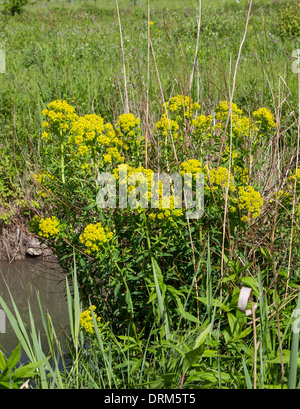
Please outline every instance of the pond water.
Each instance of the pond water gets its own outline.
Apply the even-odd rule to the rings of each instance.
[[[0,294],[12,312],[13,309],[8,289],[9,289],[17,306],[24,323],[29,327],[28,301],[38,330],[40,332],[42,345],[46,354],[48,351],[47,342],[43,327],[38,301],[36,294],[38,291],[45,316],[48,311],[51,318],[57,334],[69,324],[65,282],[65,277],[59,266],[56,262],[48,262],[32,259],[21,260],[10,263],[7,261],[0,261]],[[5,332],[1,333],[1,324],[0,327],[0,346],[5,349],[5,352],[9,355],[19,342],[7,318],[0,310],[2,322],[4,317],[5,323]],[[26,356],[23,351],[21,361],[26,361]]]

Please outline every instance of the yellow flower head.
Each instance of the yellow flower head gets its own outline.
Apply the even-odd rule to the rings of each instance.
[[[253,112],[252,116],[256,122],[259,127],[260,133],[261,137],[263,133],[267,133],[267,134],[273,131],[277,126],[274,116],[270,110],[264,107],[263,107],[254,112]]]
[[[178,121],[182,120],[183,117],[190,118],[192,118],[193,114],[196,109],[200,109],[200,105],[199,104],[195,102],[187,96],[181,95],[177,95],[177,96],[170,98],[170,100],[166,102],[163,106],[169,113],[171,117],[176,117],[174,118],[177,122]]]
[[[140,119],[135,117],[132,113],[128,113],[130,114],[124,114],[120,115],[118,120],[116,124],[116,128],[120,136],[127,136],[131,137],[135,136],[135,132],[139,129],[140,125]]]
[[[90,224],[84,228],[84,232],[80,235],[79,239],[81,243],[87,247],[86,254],[96,254],[100,251],[102,246],[113,237],[113,233],[106,231],[106,229],[102,227],[102,225],[100,222],[95,224]]]
[[[43,136],[44,139],[48,140],[48,134],[52,133],[60,135],[60,132],[65,132],[69,129],[70,123],[76,120],[78,116],[75,112],[75,108],[67,103],[67,101],[63,100],[55,100],[48,104],[46,109],[43,110],[42,113],[47,119],[42,124],[45,129]]]
[[[39,229],[38,234],[40,236],[46,238],[53,238],[58,236],[60,232],[60,227],[59,229],[60,224],[58,219],[54,216],[47,218],[41,218],[39,222],[38,229]]]
[[[247,188],[241,187],[239,187],[239,202],[238,206],[240,210],[244,210],[250,213],[253,219],[257,218],[260,215],[262,206],[263,206],[263,199],[261,196],[261,194],[252,187],[250,186],[245,187]],[[248,220],[247,216],[243,216],[241,221],[246,221],[246,219]]]
[[[200,163],[197,159],[190,159],[186,162],[183,162],[180,166],[180,173],[182,176],[186,173],[191,173],[194,178],[196,174],[199,173],[203,173],[203,170]]]
[[[88,333],[93,334],[94,332],[94,328],[93,319],[91,311],[91,309],[87,309],[80,314],[80,327],[86,331]],[[95,313],[96,308],[93,304],[92,307],[97,323],[100,323],[101,317],[98,316],[96,312]]]
[[[162,135],[167,137],[170,133],[170,131],[175,140],[176,139],[178,135],[179,126],[177,122],[169,118],[169,120],[166,115],[167,114],[163,114],[162,118],[156,123],[156,128]]]

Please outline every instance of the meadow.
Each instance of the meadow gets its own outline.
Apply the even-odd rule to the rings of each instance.
[[[0,303],[21,342],[10,358],[0,353],[0,388],[19,388],[29,378],[31,387],[48,388],[266,389],[299,388],[298,360],[300,300],[299,293],[299,204],[300,182],[299,156],[300,66],[296,57],[300,41],[300,3],[296,1],[167,1],[45,1],[33,1],[20,6],[20,13],[14,11],[20,0],[3,1],[0,17],[0,46],[6,53],[6,71],[0,75],[0,227],[2,237],[12,235],[17,227],[30,232],[53,249],[65,273],[70,326],[56,334],[50,317],[40,308],[49,345],[49,353],[43,352],[32,316],[30,328],[25,328],[16,301],[11,312],[0,296]],[[155,208],[141,206],[142,198],[149,202],[152,198],[151,181],[156,173],[191,178],[182,195],[190,188],[191,198],[196,199],[198,175],[203,177],[204,207],[202,217],[188,219],[186,206],[177,206],[173,184],[168,206],[164,206],[164,196],[160,197]],[[140,198],[135,208],[118,206],[101,208],[97,199],[102,188],[99,178],[104,172],[111,174],[118,183],[117,195],[121,195],[122,166],[127,166],[128,197]],[[251,289],[251,295],[242,309],[239,303],[241,288]],[[26,351],[30,362],[17,368],[21,347]],[[62,350],[61,339],[68,344],[68,353]],[[147,187],[139,194],[142,185]]]

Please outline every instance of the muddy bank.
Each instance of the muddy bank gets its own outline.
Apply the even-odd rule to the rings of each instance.
[[[45,261],[53,261],[58,259],[53,252],[52,249],[41,243],[37,237],[28,232],[27,228],[22,224],[20,225],[11,225],[7,226],[3,225],[0,225],[0,260],[7,260],[11,261],[18,260],[23,260],[29,258],[33,258],[42,259]]]

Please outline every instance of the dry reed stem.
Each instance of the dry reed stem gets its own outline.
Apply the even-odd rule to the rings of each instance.
[[[300,73],[298,73],[298,117],[297,138],[297,145],[296,160],[296,164],[295,175],[296,175],[294,183],[293,208],[292,206],[292,222],[290,239],[289,252],[288,269],[288,273],[286,286],[285,299],[287,296],[288,289],[290,277],[291,271],[290,273],[291,262],[292,252],[292,248],[294,229],[295,204],[296,200],[297,190],[297,175],[299,160],[299,154],[300,132]]]
[[[197,32],[196,47],[193,65],[192,67],[192,71],[190,76],[189,87],[189,98],[191,98],[191,89],[193,81],[194,74],[197,61],[199,46],[200,31],[201,23],[201,0],[199,0],[199,16],[197,22]]]
[[[126,73],[125,60],[122,32],[121,23],[120,17],[118,4],[118,0],[116,0],[116,5],[118,21],[120,35],[120,39],[122,55],[123,70],[124,82],[124,88],[125,108],[125,113],[128,114],[129,112],[129,106],[128,97]]]
[[[232,108],[232,103],[235,90],[236,80],[237,71],[239,64],[239,60],[240,62],[242,48],[245,41],[248,29],[248,25],[250,18],[250,14],[252,7],[253,0],[250,0],[247,16],[244,34],[242,41],[241,41],[236,62],[233,78],[233,82],[232,91],[230,95],[230,99],[229,108],[228,114],[226,122],[223,136],[220,148],[219,156],[218,161],[218,166],[219,166],[221,155],[223,150],[223,146],[225,141],[229,120],[231,114]]]
[[[148,34],[147,43],[147,78],[146,99],[146,122],[145,143],[145,167],[147,170],[148,166],[148,144],[149,136],[148,138],[149,128],[149,90],[150,70],[150,0],[148,0],[148,31],[147,36]]]
[[[250,299],[252,315],[253,323],[253,334],[254,346],[253,344],[254,352],[254,363],[253,370],[254,374],[253,383],[253,389],[256,389],[257,377],[257,352],[259,345],[258,343],[257,345],[256,325],[255,312],[255,306],[252,299],[252,294],[251,292],[251,297]]]

